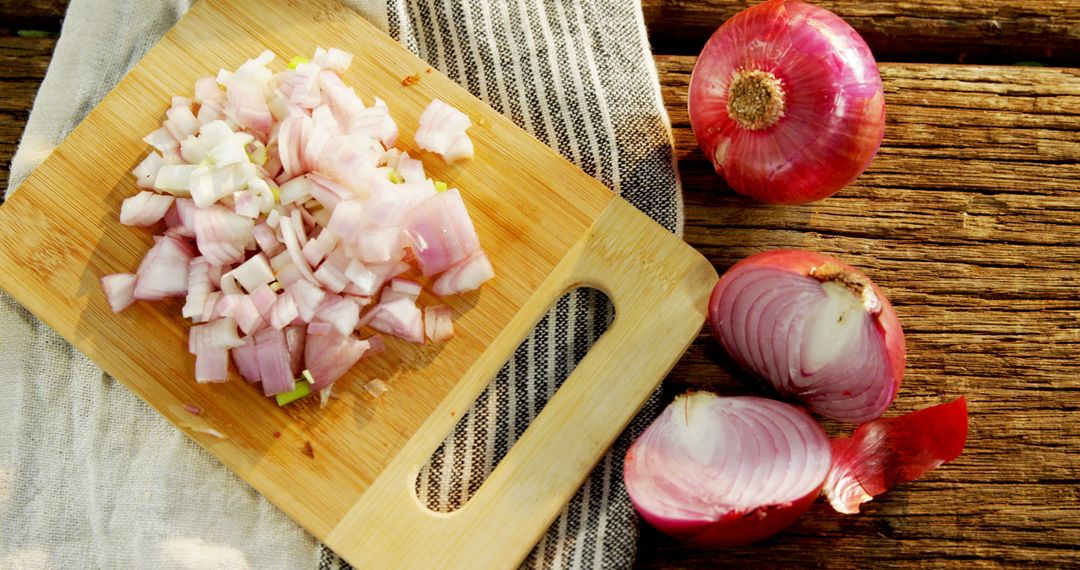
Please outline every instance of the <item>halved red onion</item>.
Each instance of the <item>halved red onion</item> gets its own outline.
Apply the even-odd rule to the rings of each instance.
[[[797,398],[823,417],[855,423],[878,418],[899,391],[905,365],[905,344],[902,330],[893,308],[878,288],[863,273],[829,256],[801,250],[777,250],[753,255],[732,266],[721,278],[711,295],[709,312],[713,334],[740,367],[769,382],[781,396]]]
[[[851,436],[832,440],[833,464],[825,484],[824,491],[834,509],[845,514],[859,513],[859,505],[887,491],[896,484],[915,480],[928,471],[953,460],[961,454],[966,443],[968,424],[966,398],[960,397],[952,402],[935,406],[893,418],[881,418],[859,426]]]
[[[624,463],[624,478],[628,494],[637,511],[651,525],[674,538],[702,547],[738,546],[766,538],[793,523],[816,499],[828,474],[831,456],[828,437],[816,421],[800,409],[782,402],[756,397],[722,397],[706,392],[694,392],[677,397],[629,448]]]

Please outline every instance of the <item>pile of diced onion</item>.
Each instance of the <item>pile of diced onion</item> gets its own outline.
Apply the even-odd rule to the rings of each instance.
[[[364,356],[384,349],[381,333],[416,343],[445,341],[453,335],[451,312],[447,305],[418,306],[423,280],[439,298],[475,289],[494,275],[458,190],[426,177],[422,162],[394,146],[399,131],[382,99],[369,106],[340,78],[354,56],[341,50],[317,48],[312,59],[294,57],[287,70],[274,74],[267,66],[275,57],[269,50],[236,69],[196,81],[193,99],[174,97],[162,127],[143,139],[155,149],[133,171],[141,192],[122,201],[120,223],[161,229],[136,272],[107,275],[101,281],[112,310],[121,311],[135,301],[185,297],[182,316],[192,320],[189,341],[198,383],[226,381],[230,356],[240,375],[283,403],[319,390],[324,406],[332,384]],[[473,146],[465,131],[472,125],[467,115],[437,99],[424,110],[414,139],[420,148],[450,161],[472,158]],[[364,339],[357,335],[365,327],[376,332]]]

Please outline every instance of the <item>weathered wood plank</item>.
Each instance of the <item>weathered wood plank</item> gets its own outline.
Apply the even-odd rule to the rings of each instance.
[[[18,30],[59,31],[69,0],[0,0],[0,30],[5,30],[9,33],[13,33]]]
[[[6,188],[8,182],[10,163],[20,139],[38,88],[43,79],[56,43],[56,38],[30,38],[0,35],[0,189]]]
[[[813,2],[840,15],[862,34],[880,61],[1012,63],[1023,60],[1034,60],[1060,65],[1076,65],[1080,57],[1080,6],[1076,0],[997,0],[953,2],[936,0],[890,0],[859,2],[848,0],[823,0]],[[707,39],[719,25],[743,8],[760,2],[757,0],[643,0],[642,4],[654,51],[661,54],[696,54]]]
[[[656,59],[675,134],[687,212],[686,238],[722,270],[749,253],[780,247],[802,247],[836,255],[866,270],[890,296],[904,325],[908,344],[908,370],[898,399],[888,413],[896,415],[966,394],[972,422],[967,451],[955,462],[868,504],[861,515],[841,517],[821,501],[788,532],[754,547],[711,552],[682,547],[646,528],[641,541],[640,568],[786,567],[957,566],[1075,565],[1080,534],[1080,467],[1073,452],[1080,444],[1080,299],[1080,185],[1080,70],[897,64],[883,64],[888,120],[883,148],[866,174],[837,196],[809,206],[767,207],[730,193],[697,149],[684,104],[693,57],[660,56]],[[735,367],[706,333],[702,334],[669,376],[665,391],[668,396],[693,388],[708,388],[727,394],[766,393]],[[852,427],[829,423],[830,434],[847,433]]]

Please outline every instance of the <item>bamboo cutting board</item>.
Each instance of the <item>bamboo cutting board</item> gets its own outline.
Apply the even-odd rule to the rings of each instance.
[[[0,208],[0,286],[330,547],[359,568],[511,568],[523,559],[593,466],[700,330],[716,272],[700,254],[410,53],[353,12],[335,3],[201,0],[172,29]],[[236,376],[224,384],[196,385],[186,339],[188,324],[178,315],[182,302],[137,303],[120,314],[111,313],[97,280],[108,273],[133,271],[152,242],[149,231],[118,224],[120,201],[137,192],[130,171],[149,150],[140,137],[158,127],[172,94],[189,94],[197,78],[235,67],[267,48],[278,54],[277,70],[291,54],[310,54],[316,45],[346,49],[357,55],[344,79],[369,103],[375,95],[387,101],[402,133],[399,145],[416,154],[412,138],[421,110],[437,96],[471,116],[476,159],[452,166],[423,154],[430,175],[459,187],[498,276],[476,292],[450,299],[457,335],[445,345],[419,347],[390,340],[387,352],[365,360],[334,386],[337,397],[323,410],[312,397],[283,409]],[[417,473],[508,357],[555,300],[571,288],[585,285],[605,291],[616,307],[615,321],[469,502],[454,513],[429,512],[413,493]],[[386,379],[392,389],[376,401],[362,395],[361,385],[372,378]],[[415,74],[421,81],[405,88],[401,78]],[[199,417],[185,412],[185,403],[203,408]]]

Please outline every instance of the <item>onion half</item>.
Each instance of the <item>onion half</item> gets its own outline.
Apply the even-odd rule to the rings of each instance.
[[[628,493],[639,514],[655,528],[677,539],[702,547],[738,546],[769,537],[789,525],[815,501],[828,474],[831,457],[828,438],[817,422],[804,411],[785,403],[757,397],[720,397],[707,392],[695,392],[677,397],[629,448],[624,465],[624,479]]]
[[[711,295],[709,311],[712,333],[732,358],[744,369],[769,382],[780,395],[799,399],[819,415],[835,420],[856,423],[878,418],[894,399],[901,383],[905,365],[905,344],[901,325],[889,301],[863,273],[829,256],[801,250],[778,250],[751,255],[733,266],[722,276]]]
[[[866,43],[850,25],[828,10],[797,0],[771,0],[743,10],[722,25],[707,42],[695,65],[688,93],[690,120],[700,147],[734,191],[768,203],[797,204],[822,199],[839,191],[865,170],[877,152],[884,134],[885,110],[882,83],[875,61]]]

